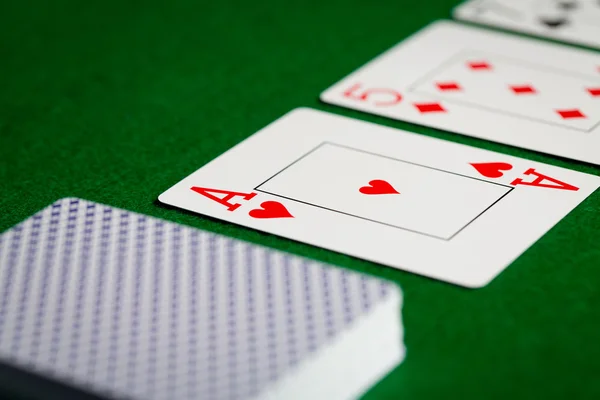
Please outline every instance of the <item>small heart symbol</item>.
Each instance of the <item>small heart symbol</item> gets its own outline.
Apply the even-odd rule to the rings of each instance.
[[[361,193],[369,195],[392,194],[401,194],[395,190],[391,184],[384,180],[371,180],[369,183],[370,186],[364,186],[359,189]]]
[[[493,162],[489,163],[470,163],[480,174],[486,177],[491,178],[498,178],[503,176],[503,172],[500,171],[506,171],[511,169],[514,167],[510,164],[501,162]]]
[[[285,207],[284,205],[278,202],[274,201],[267,201],[260,204],[261,209],[254,209],[249,212],[249,216],[256,218],[264,219],[271,218],[294,218]]]

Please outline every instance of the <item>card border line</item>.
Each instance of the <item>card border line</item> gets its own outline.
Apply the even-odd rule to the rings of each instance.
[[[503,199],[516,188],[503,184],[465,175],[436,168],[375,153],[327,141],[324,141],[265,180],[253,188],[255,191],[318,208],[359,219],[398,229],[417,234],[446,241],[450,241],[471,224]],[[501,196],[453,234],[448,237],[443,237],[390,224],[337,210],[274,193],[259,188],[294,165],[301,161],[325,145],[331,145],[366,154],[429,169],[491,184],[504,187],[510,189]]]
[[[430,80],[439,71],[443,71],[444,67],[465,55],[477,53],[491,57],[500,58],[517,64],[522,63],[528,68],[537,69],[546,72],[550,72],[556,74],[559,72],[582,79],[584,74],[580,75],[569,71],[547,68],[542,68],[537,64],[528,62],[505,56],[474,49],[463,48],[429,71],[424,75],[416,79],[406,87],[406,91],[415,94],[429,97],[438,101],[456,104],[478,110],[489,111],[514,118],[523,119],[532,122],[548,125],[582,133],[589,134],[596,130],[600,125],[600,119],[588,129],[573,127],[569,125],[548,121],[490,107],[478,105],[478,104],[466,101],[462,101],[439,96],[434,93],[419,90],[417,87]],[[586,78],[592,78],[587,75]]]

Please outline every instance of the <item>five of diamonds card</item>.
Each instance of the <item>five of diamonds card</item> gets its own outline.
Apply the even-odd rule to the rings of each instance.
[[[445,21],[434,23],[377,58],[322,93],[321,98],[325,102],[384,116],[596,164],[600,164],[600,53],[573,48],[462,25]]]
[[[517,257],[599,187],[600,178],[582,173],[428,137],[309,109],[298,109],[289,113],[201,168],[159,196],[163,203],[411,272],[469,287],[479,287],[488,283]]]

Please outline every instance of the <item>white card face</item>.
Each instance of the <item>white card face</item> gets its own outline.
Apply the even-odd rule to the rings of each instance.
[[[567,47],[442,21],[431,25],[372,61],[322,93],[321,98],[324,102],[410,122],[596,164],[600,164],[600,64],[600,54]]]
[[[309,109],[299,109],[291,112],[195,172],[162,194],[158,199],[163,203],[412,272],[469,287],[481,287],[491,280],[599,186],[600,178],[544,164],[414,134]]]
[[[567,42],[600,48],[600,3],[596,0],[471,0],[455,8],[453,14],[455,18],[478,23],[537,35]]]
[[[299,201],[319,207],[332,210],[369,221],[423,234],[442,239],[449,239],[493,203],[508,193],[512,188],[477,179],[469,178],[449,172],[390,158],[377,154],[367,153],[360,150],[331,143],[324,143],[306,156],[256,188],[262,192]],[[367,184],[375,178],[387,187],[387,195],[368,194],[371,187],[377,188],[377,182],[374,186]]]

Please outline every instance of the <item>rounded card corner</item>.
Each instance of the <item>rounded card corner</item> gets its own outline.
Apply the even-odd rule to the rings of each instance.
[[[289,116],[300,114],[312,113],[316,111],[318,111],[314,109],[309,107],[298,107],[291,110],[284,115]]]
[[[479,277],[469,281],[465,281],[461,283],[466,288],[475,290],[476,289],[480,289],[488,285],[495,277],[495,276],[490,278],[484,277],[483,278]]]
[[[164,192],[160,194],[157,199],[158,199],[158,201],[164,204],[168,204],[168,200],[166,199],[167,195],[166,197],[167,192]]]

